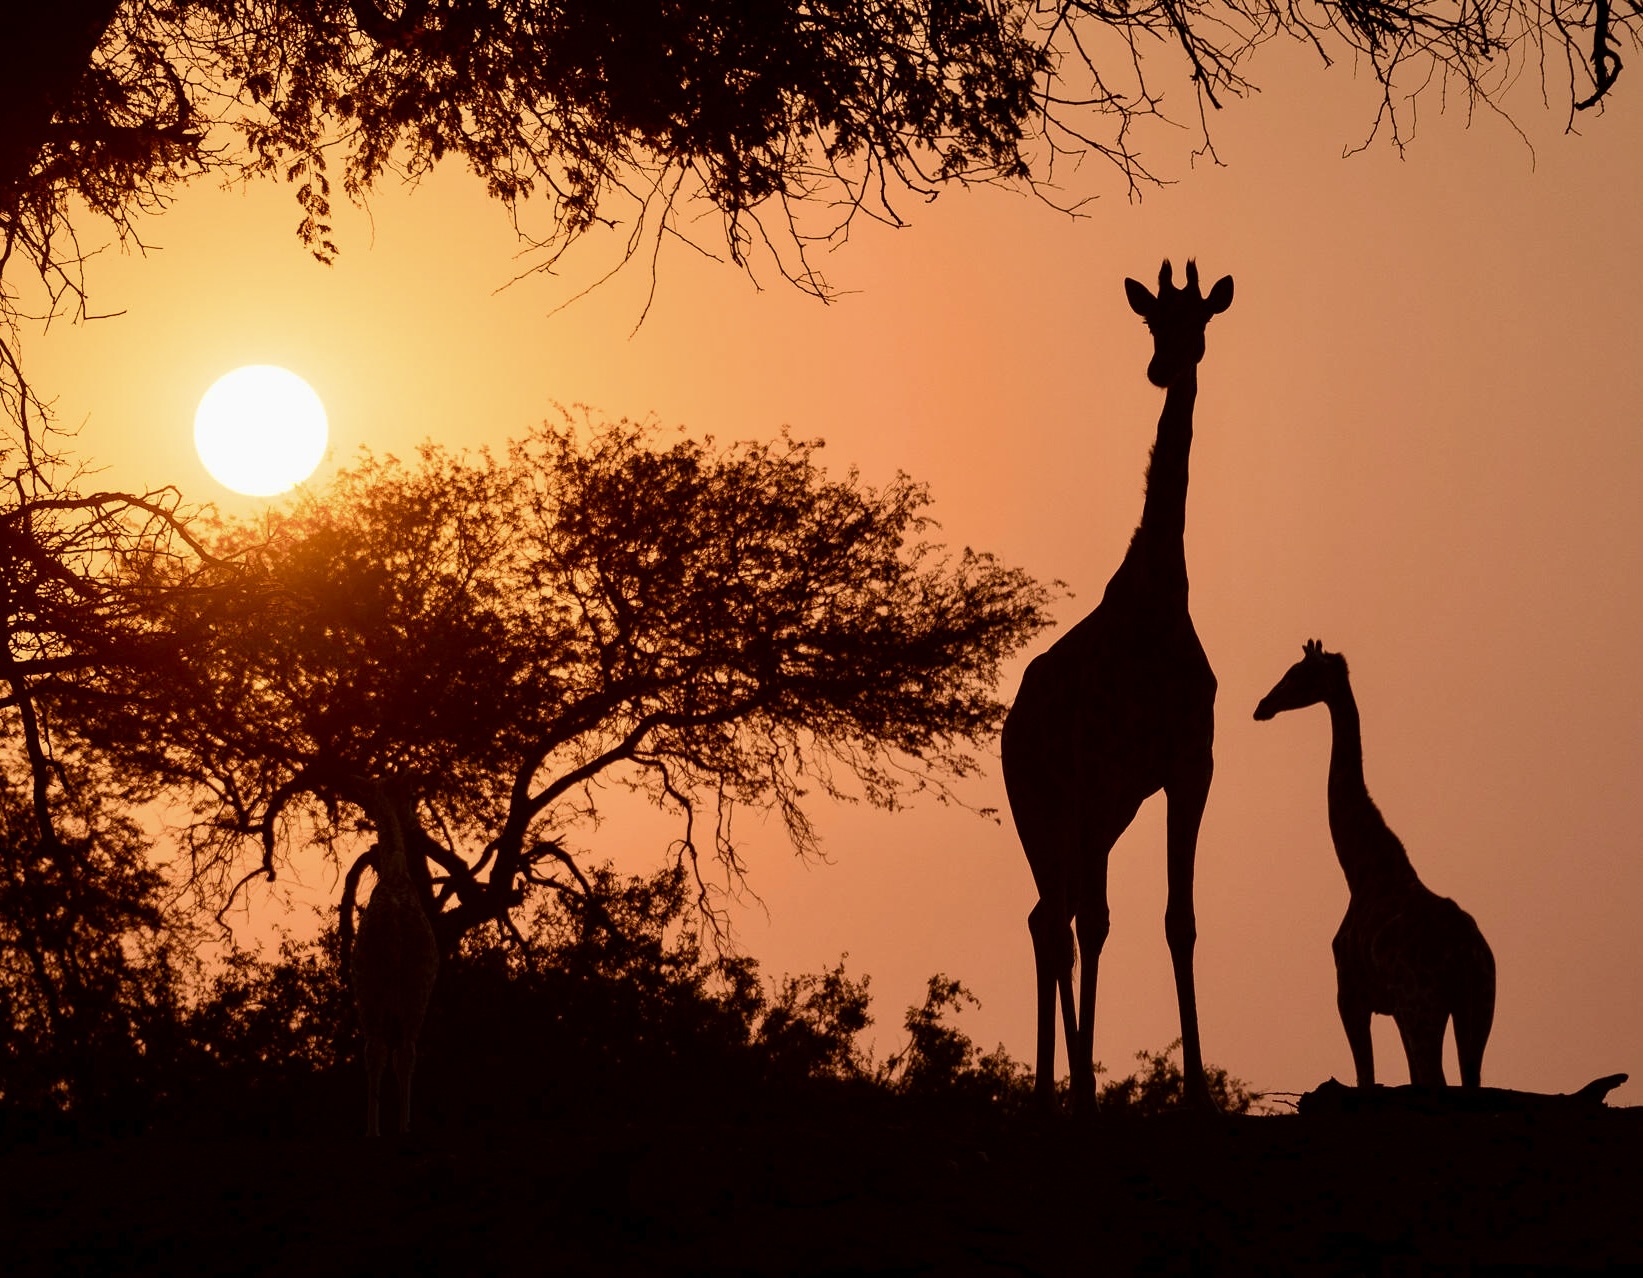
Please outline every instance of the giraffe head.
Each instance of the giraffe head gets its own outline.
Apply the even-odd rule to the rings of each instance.
[[[1144,319],[1154,338],[1154,353],[1146,372],[1153,385],[1166,388],[1201,360],[1205,351],[1205,328],[1211,318],[1229,308],[1233,295],[1233,279],[1224,275],[1212,288],[1207,299],[1201,294],[1196,261],[1188,260],[1184,289],[1173,286],[1171,263],[1166,259],[1161,266],[1157,297],[1136,280],[1125,278],[1125,288],[1131,308]]]
[[[1324,651],[1320,641],[1313,640],[1304,643],[1302,659],[1290,668],[1256,708],[1254,718],[1261,721],[1269,720],[1279,713],[1312,705],[1327,700],[1331,694],[1345,684],[1348,677],[1346,660],[1339,654]]]

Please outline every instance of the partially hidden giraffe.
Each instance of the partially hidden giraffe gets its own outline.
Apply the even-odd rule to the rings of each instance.
[[[1223,276],[1204,297],[1195,262],[1188,261],[1185,288],[1176,288],[1166,259],[1155,296],[1133,278],[1124,280],[1130,307],[1146,321],[1155,345],[1146,376],[1166,393],[1148,466],[1143,513],[1127,551],[1097,607],[1029,665],[1003,727],[1001,753],[1009,804],[1040,897],[1029,916],[1037,980],[1036,1090],[1041,1104],[1054,1102],[1055,1006],[1059,993],[1075,1107],[1094,1104],[1094,1014],[1098,961],[1109,927],[1107,877],[1109,853],[1146,798],[1163,789],[1167,799],[1167,905],[1165,923],[1180,1013],[1184,1073],[1189,1102],[1214,1108],[1203,1070],[1193,969],[1196,934],[1193,886],[1197,839],[1212,776],[1216,680],[1189,615],[1184,526],[1198,364],[1204,355],[1206,324],[1232,304],[1233,280]],[[1082,964],[1076,1013],[1072,985],[1075,925]]]
[[[1368,794],[1364,778],[1360,720],[1344,657],[1308,640],[1301,658],[1256,707],[1256,720],[1322,702],[1329,711],[1333,735],[1327,789],[1329,830],[1349,887],[1349,907],[1333,942],[1339,1014],[1349,1043],[1360,1089],[1375,1083],[1371,1026],[1373,1012],[1393,1016],[1406,1054],[1411,1083],[1425,1087],[1445,1087],[1442,1048],[1447,1022],[1453,1018],[1462,1087],[1479,1088],[1483,1055],[1495,1012],[1496,970],[1493,955],[1473,918],[1451,899],[1438,896],[1420,881],[1403,847]]]
[[[380,1133],[379,1113],[384,1072],[391,1066],[394,1080],[395,1120],[401,1135],[409,1130],[411,1085],[416,1056],[416,1043],[440,964],[438,944],[429,915],[408,869],[404,823],[399,808],[382,787],[370,787],[365,809],[378,835],[372,859],[377,881],[361,918],[349,958],[352,989],[363,1032],[368,1079],[367,1134],[374,1137]]]

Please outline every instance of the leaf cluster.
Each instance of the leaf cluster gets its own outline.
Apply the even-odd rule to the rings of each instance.
[[[1010,1057],[1002,1044],[985,1054],[951,1018],[966,1007],[980,1007],[979,1000],[959,981],[938,973],[929,978],[924,1003],[908,1007],[904,1024],[909,1039],[904,1047],[885,1061],[880,1080],[900,1093],[916,1097],[954,1099],[1017,1111],[1025,1108],[1032,1097],[1032,1074],[1026,1066]]]
[[[645,0],[573,0],[551,6],[507,0],[309,3],[278,6],[265,24],[236,24],[238,5],[222,5],[226,24],[233,24],[231,77],[244,85],[240,103],[257,107],[237,120],[257,164],[273,172],[302,165],[305,178],[324,169],[326,142],[345,142],[344,187],[356,195],[394,169],[416,177],[447,156],[460,156],[510,207],[537,193],[548,197],[550,245],[561,245],[613,218],[612,201],[628,209],[621,217],[668,216],[682,189],[719,209],[732,258],[745,263],[760,205],[801,203],[815,196],[851,209],[889,183],[923,188],[952,177],[1023,174],[1019,143],[1045,56],[1021,28],[981,0],[922,6],[891,0],[779,0],[757,5],[710,0],[684,5]],[[310,229],[307,238],[324,254],[330,250]]]
[[[142,246],[136,225],[141,214],[162,209],[174,187],[219,163],[204,142],[211,120],[194,66],[199,52],[172,37],[181,6],[114,0],[67,0],[53,5],[9,5],[0,20],[0,406],[29,458],[50,430],[50,414],[25,377],[18,337],[20,320],[32,311],[35,318],[88,318],[81,233],[87,213],[112,225],[122,242]],[[43,295],[25,302],[29,282]],[[19,280],[22,270],[33,274],[34,281]]]
[[[1181,1043],[1179,1038],[1159,1051],[1139,1050],[1135,1056],[1141,1068],[1125,1078],[1106,1080],[1100,1085],[1098,1103],[1103,1112],[1148,1117],[1182,1108],[1186,1105],[1184,1077],[1179,1059]],[[1258,1112],[1263,1098],[1221,1067],[1206,1064],[1204,1074],[1211,1096],[1220,1112],[1231,1114]]]
[[[845,973],[845,956],[824,972],[782,977],[764,1012],[755,1040],[770,1072],[777,1078],[823,1078],[854,1080],[872,1077],[873,1063],[858,1038],[871,1025],[869,977],[853,980]]]

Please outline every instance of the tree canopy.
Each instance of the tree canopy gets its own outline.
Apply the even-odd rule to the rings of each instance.
[[[1212,110],[1254,89],[1253,54],[1279,38],[1369,73],[1380,93],[1369,136],[1385,131],[1400,146],[1412,131],[1418,102],[1495,109],[1526,73],[1576,113],[1604,102],[1639,34],[1643,10],[1609,0],[1303,0],[942,0],[691,0],[65,0],[53,5],[10,5],[0,19],[0,405],[26,441],[47,419],[17,350],[21,317],[87,312],[81,241],[89,213],[139,243],[139,214],[161,208],[179,184],[202,175],[288,181],[300,207],[297,235],[324,261],[337,251],[330,224],[334,186],[356,201],[386,180],[416,180],[450,158],[476,173],[536,252],[531,269],[551,270],[590,231],[610,269],[654,257],[671,238],[830,295],[811,250],[840,242],[860,215],[900,224],[902,203],[977,180],[1028,183],[1054,202],[1074,204],[1101,188],[1073,176],[1085,156],[1103,158],[1132,192],[1162,173],[1154,135],[1136,129],[1151,116],[1194,127],[1207,148]],[[26,304],[22,276],[38,276]]]
[[[1132,126],[1149,114],[1193,117],[1208,139],[1206,111],[1252,89],[1251,55],[1280,37],[1369,72],[1382,91],[1379,115],[1401,141],[1423,96],[1471,108],[1498,100],[1524,72],[1563,79],[1557,90],[1574,111],[1598,105],[1615,86],[1643,13],[1610,0],[1484,0],[1459,7],[1444,0],[1162,0],[1117,4],[1077,0],[766,0],[758,5],[725,0],[281,0],[70,0],[51,6],[14,6],[0,23],[0,201],[6,259],[21,253],[62,290],[74,291],[72,211],[81,204],[132,234],[132,213],[161,202],[172,184],[203,172],[289,179],[303,208],[299,234],[323,258],[334,252],[327,224],[333,177],[356,199],[388,175],[416,178],[445,158],[461,158],[542,247],[544,267],[590,228],[622,226],[625,256],[687,232],[686,205],[718,209],[727,253],[742,264],[755,244],[769,244],[793,280],[825,292],[804,247],[839,234],[858,213],[895,220],[898,195],[927,196],[947,183],[1002,178],[1061,183],[1057,160],[1092,152],[1112,161],[1130,184],[1152,174]]]
[[[789,438],[721,447],[642,424],[588,425],[567,416],[512,445],[505,460],[425,446],[415,465],[370,457],[262,524],[229,524],[208,539],[222,575],[219,589],[156,594],[168,610],[157,624],[182,637],[163,672],[143,671],[125,699],[63,697],[58,716],[118,758],[144,794],[171,787],[196,804],[190,844],[196,878],[221,898],[248,874],[272,874],[290,849],[314,838],[350,855],[349,834],[396,820],[446,945],[481,921],[507,922],[529,884],[577,894],[587,887],[564,836],[596,813],[600,786],[632,788],[679,817],[677,856],[697,871],[715,858],[737,872],[732,812],[746,806],[778,813],[801,851],[815,847],[805,803],[808,792],[893,807],[914,790],[948,791],[977,766],[968,751],[998,729],[998,668],[1048,622],[1049,591],[983,553],[950,552],[930,540],[926,489],[901,475],[879,489],[820,468],[816,445]]]

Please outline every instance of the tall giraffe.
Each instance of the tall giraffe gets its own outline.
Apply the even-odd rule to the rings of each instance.
[[[1093,1037],[1098,958],[1109,930],[1107,874],[1110,851],[1145,799],[1162,789],[1167,797],[1167,906],[1165,924],[1180,1011],[1185,1079],[1190,1101],[1213,1107],[1203,1071],[1193,971],[1196,930],[1192,896],[1197,837],[1213,771],[1213,707],[1217,683],[1189,616],[1184,526],[1198,364],[1204,355],[1206,323],[1231,305],[1234,281],[1225,276],[1203,297],[1195,262],[1188,261],[1185,288],[1175,288],[1168,260],[1161,265],[1157,297],[1133,279],[1124,280],[1130,307],[1145,320],[1155,342],[1147,378],[1167,392],[1149,463],[1142,519],[1098,606],[1029,665],[1002,731],[1001,750],[1008,799],[1040,898],[1029,915],[1037,979],[1037,1094],[1046,1105],[1054,1097],[1055,1003],[1059,991],[1075,1106],[1086,1107],[1094,1100]],[[1073,922],[1083,960],[1076,1015],[1072,1000]]]
[[[1282,712],[1323,702],[1330,714],[1332,738],[1327,791],[1329,830],[1349,888],[1349,907],[1334,940],[1338,1008],[1354,1061],[1359,1088],[1375,1082],[1370,1022],[1373,1013],[1392,1014],[1399,1031],[1413,1085],[1445,1087],[1441,1048],[1448,1020],[1453,1017],[1462,1086],[1480,1087],[1482,1057],[1493,1019],[1497,976],[1492,953],[1473,918],[1452,900],[1436,895],[1420,881],[1403,847],[1369,796],[1364,779],[1360,719],[1344,658],[1309,640],[1301,658],[1258,705],[1254,718],[1265,721]]]
[[[417,1039],[437,974],[440,953],[431,920],[409,872],[404,829],[399,806],[381,785],[367,786],[364,805],[378,835],[372,861],[377,880],[355,936],[349,958],[353,992],[364,1035],[368,1080],[367,1133],[378,1136],[381,1087],[384,1070],[391,1065],[394,1074],[397,1130],[403,1135],[409,1128],[411,1081],[415,1063]]]

